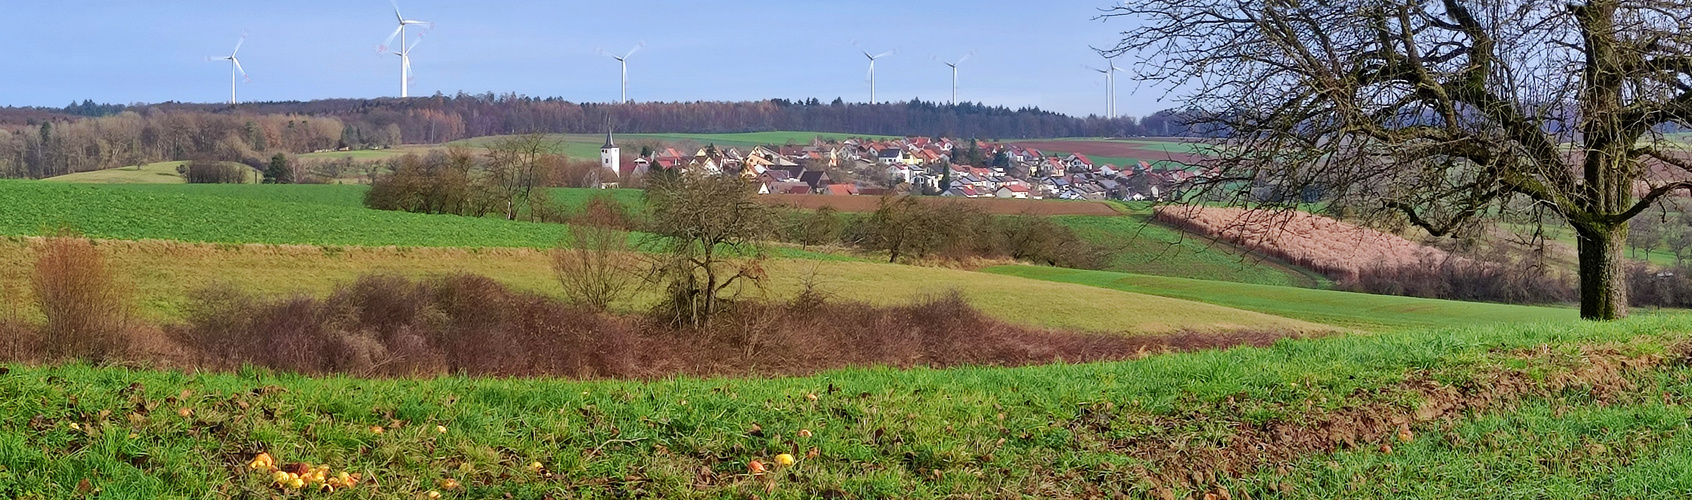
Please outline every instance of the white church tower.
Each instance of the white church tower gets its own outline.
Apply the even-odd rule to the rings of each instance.
[[[608,130],[605,143],[600,150],[602,164],[601,187],[615,188],[620,180],[620,149],[614,144],[611,132]]]

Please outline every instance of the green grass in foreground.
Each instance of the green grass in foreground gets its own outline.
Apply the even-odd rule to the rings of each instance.
[[[1143,439],[1172,439],[1199,448],[1225,446],[1234,427],[1301,422],[1305,414],[1379,403],[1409,411],[1420,403],[1386,390],[1412,377],[1433,377],[1460,386],[1496,369],[1553,375],[1576,369],[1515,354],[1542,346],[1580,358],[1575,345],[1602,343],[1644,355],[1686,340],[1692,317],[1655,317],[1611,323],[1566,322],[1498,327],[1472,327],[1280,342],[1273,346],[1157,356],[1135,361],[1079,365],[938,370],[852,369],[799,378],[580,382],[449,378],[418,380],[318,379],[248,370],[235,374],[184,373],[81,366],[11,367],[0,385],[0,495],[9,498],[73,498],[80,482],[110,498],[269,496],[266,479],[240,465],[262,450],[283,462],[302,461],[365,474],[377,483],[322,498],[414,498],[448,477],[467,486],[450,498],[630,497],[695,498],[938,498],[1010,496],[1073,498],[1148,493],[1133,471],[1167,467],[1125,454],[1117,447]],[[1692,393],[1686,365],[1670,363],[1646,376],[1636,398],[1606,408],[1576,390],[1546,402],[1526,401],[1518,411],[1461,416],[1450,432],[1417,423],[1418,441],[1392,455],[1359,450],[1302,456],[1285,474],[1270,466],[1228,483],[1236,494],[1262,498],[1283,482],[1291,489],[1277,498],[1419,498],[1578,497],[1626,492],[1652,498],[1688,488],[1686,405],[1652,402],[1656,395]],[[798,451],[799,464],[757,478],[747,474],[747,462]],[[1118,409],[1111,425],[1090,426],[1086,411],[1108,402]],[[1155,417],[1189,423],[1186,427],[1141,427],[1134,424]],[[539,461],[552,478],[526,467]]]
[[[1579,315],[1574,309],[1454,301],[1215,281],[1033,266],[1001,266],[982,270],[990,273],[1077,284],[1202,302],[1336,326],[1372,330],[1548,321],[1572,321]]]

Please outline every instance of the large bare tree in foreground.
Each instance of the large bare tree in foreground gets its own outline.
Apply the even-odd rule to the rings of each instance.
[[[1202,128],[1225,137],[1209,146],[1216,175],[1201,184],[1209,193],[1258,187],[1244,204],[1290,206],[1303,195],[1318,195],[1328,203],[1377,215],[1390,214],[1440,236],[1516,210],[1541,211],[1564,219],[1578,233],[1582,317],[1611,320],[1627,315],[1621,258],[1629,221],[1662,197],[1692,187],[1692,159],[1664,135],[1692,125],[1692,0],[1599,0],[1564,2],[1529,0],[1138,0],[1107,10],[1103,16],[1128,18],[1137,23],[1107,55],[1140,55],[1139,76],[1174,88]],[[1265,189],[1291,196],[1264,195]]]

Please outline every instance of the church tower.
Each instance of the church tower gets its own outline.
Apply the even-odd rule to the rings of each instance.
[[[601,185],[608,184],[614,185],[620,181],[620,149],[614,144],[611,132],[608,130],[605,142],[600,151],[602,164]]]

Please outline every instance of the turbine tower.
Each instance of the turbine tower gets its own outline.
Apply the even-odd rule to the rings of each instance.
[[[954,62],[941,61],[952,70],[952,88],[951,105],[955,106],[957,103],[958,77],[958,66],[970,58],[973,53],[967,54],[960,58]]]
[[[1116,118],[1116,105],[1114,79],[1114,75],[1118,72],[1122,71],[1122,68],[1116,67],[1113,59],[1107,58],[1107,67],[1103,69],[1084,66],[1086,68],[1104,74],[1106,78],[1107,95],[1106,118]]]
[[[898,50],[893,50],[874,55],[860,49],[864,56],[869,59],[869,65],[868,78],[871,88],[871,94],[869,104],[876,104],[876,90],[875,67],[875,63],[878,59],[890,56],[895,54]]]
[[[642,41],[624,55],[620,57],[610,53],[606,52],[602,49],[598,52],[619,62],[621,67],[621,86],[620,103],[625,103],[629,102],[627,98],[628,77],[627,66],[627,59],[644,46],[646,42]]]
[[[211,56],[206,59],[209,61],[229,61],[232,67],[231,90],[231,97],[229,102],[233,106],[238,104],[237,95],[237,86],[241,79],[247,77],[237,57],[239,50],[244,43],[247,34],[243,34],[231,54],[227,56]]]
[[[411,78],[411,67],[409,61],[409,55],[411,51],[421,40],[421,33],[416,41],[408,45],[406,36],[407,26],[423,26],[425,30],[432,27],[433,23],[416,20],[407,20],[400,12],[397,3],[393,3],[398,27],[383,44],[378,47],[378,52],[385,52],[399,56],[402,62],[401,83],[401,98],[409,97],[409,82]],[[397,36],[399,43],[397,51],[390,51],[390,46]]]

